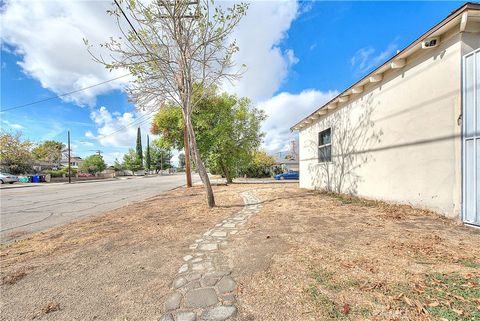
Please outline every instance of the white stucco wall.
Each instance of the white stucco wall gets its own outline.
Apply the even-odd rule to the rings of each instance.
[[[409,58],[405,67],[387,72],[382,82],[367,86],[363,94],[354,96],[354,100],[344,104],[312,125],[301,130],[299,134],[300,144],[300,188],[329,188],[338,192],[349,193],[370,198],[409,204],[434,210],[450,217],[459,217],[461,210],[461,128],[457,121],[461,113],[461,58],[464,51],[479,46],[479,33],[464,35],[453,32],[443,39],[439,47],[427,50],[421,50]],[[318,163],[318,132],[332,127],[332,149],[333,159],[331,163]]]

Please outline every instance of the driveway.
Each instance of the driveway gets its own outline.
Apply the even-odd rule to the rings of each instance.
[[[185,181],[184,175],[179,175],[140,177],[124,179],[78,183],[72,184],[51,184],[37,185],[30,187],[1,189],[0,194],[0,239],[2,243],[8,241],[19,238],[34,232],[42,231],[49,228],[61,225],[79,218],[100,213],[124,206],[130,203],[146,199],[165,191],[184,185]]]

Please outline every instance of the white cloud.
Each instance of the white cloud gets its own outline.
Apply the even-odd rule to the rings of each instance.
[[[111,6],[110,1],[27,1],[21,0],[6,2],[1,13],[2,24],[1,41],[13,47],[16,52],[22,55],[22,59],[19,63],[25,73],[40,81],[42,86],[58,93],[70,91],[119,76],[124,72],[109,73],[99,64],[93,62],[81,39],[86,38],[96,44],[104,42],[111,36],[118,35],[118,29],[113,20],[104,11]],[[251,4],[246,16],[232,35],[240,49],[235,58],[238,65],[245,64],[248,69],[241,79],[233,86],[226,84],[224,90],[251,98],[255,102],[260,102],[259,107],[265,110],[269,117],[263,127],[267,134],[264,147],[270,151],[282,149],[294,135],[289,132],[290,126],[334,95],[333,92],[321,92],[313,90],[307,90],[297,94],[281,93],[273,97],[287,77],[291,67],[298,63],[299,59],[292,48],[284,48],[281,44],[288,36],[288,31],[293,21],[301,14],[310,11],[312,4],[303,5],[296,1],[258,1]],[[86,141],[98,141],[102,146],[123,149],[135,146],[137,125],[129,125],[134,121],[142,122],[147,118],[145,114],[134,112],[121,114],[109,111],[105,106],[93,111],[90,115],[98,130],[85,132]],[[115,88],[123,88],[127,78],[114,82],[77,93],[69,98],[78,104],[94,106],[96,96]],[[140,124],[144,135],[148,132],[149,120]],[[108,151],[110,160],[114,155]],[[232,4],[224,1],[225,6]]]
[[[338,94],[338,92],[334,91],[323,92],[315,90],[305,90],[298,94],[294,94],[283,92],[273,97],[258,104],[257,108],[264,110],[268,116],[267,120],[263,123],[262,129],[266,134],[264,144],[264,148],[270,153],[284,150],[288,148],[290,140],[296,139],[297,134],[290,132],[290,127]]]
[[[108,153],[103,153],[102,155],[107,165],[113,165],[116,159],[122,164],[124,152],[106,152]]]
[[[119,36],[119,31],[113,18],[107,15],[105,11],[111,7],[111,1],[64,1],[60,0],[42,1],[13,0],[5,2],[1,13],[2,25],[1,41],[13,47],[16,52],[22,55],[22,59],[19,63],[25,73],[41,82],[42,86],[51,90],[58,94],[71,91],[117,77],[126,73],[121,71],[109,72],[101,65],[94,62],[88,53],[83,42],[83,38],[88,38],[92,44],[104,43],[110,36]],[[285,38],[292,22],[301,12],[309,11],[310,6],[303,6],[295,1],[260,1],[251,3],[247,14],[233,35],[239,45],[240,51],[235,58],[239,65],[246,64],[248,69],[243,78],[233,89],[239,95],[249,97],[256,101],[268,98],[275,92],[286,77],[290,67],[299,61],[292,49],[282,50],[279,45]],[[83,91],[64,98],[82,105],[94,105],[96,96],[112,89],[124,88],[127,78]],[[221,5],[232,5],[228,1]]]
[[[23,126],[19,124],[10,122],[7,120],[3,120],[2,122],[9,127],[15,129],[19,130],[24,129],[24,126]]]
[[[313,8],[314,4],[314,1],[301,1],[300,4],[300,12],[298,13],[303,14],[310,12]]]
[[[298,57],[296,57],[293,50],[292,49],[288,49],[287,51],[286,49],[286,56],[288,63],[289,66],[292,66],[298,63],[299,61]]]
[[[93,62],[83,42],[84,37],[95,43],[105,42],[111,36],[118,34],[114,20],[104,12],[111,6],[110,1],[8,1],[4,4],[0,16],[2,23],[1,42],[14,47],[15,52],[22,56],[22,60],[18,63],[26,74],[38,80],[44,88],[47,88],[58,94],[75,90],[126,74],[125,70],[110,73],[100,64]],[[123,79],[77,93],[63,98],[81,105],[93,105],[97,95],[107,92],[108,90],[122,88],[127,78]]]
[[[354,69],[355,73],[359,74],[363,74],[370,71],[384,62],[394,54],[398,47],[395,40],[384,50],[377,54],[376,49],[370,46],[359,49],[355,54],[350,60],[351,65]]]
[[[279,45],[285,38],[293,20],[298,16],[299,4],[295,1],[276,2],[260,1],[251,3],[247,14],[232,35],[240,49],[234,58],[238,66],[245,64],[248,68],[242,78],[233,85],[225,84],[224,89],[242,96],[248,97],[255,101],[267,99],[273,95],[287,76],[290,67],[299,61],[292,49],[282,50]]]
[[[105,107],[103,105],[100,109],[92,111],[89,116],[94,122],[97,127],[97,134],[95,134],[90,131],[85,131],[85,137],[89,139],[97,140],[102,146],[130,148],[135,148],[137,129],[140,126],[142,134],[142,141],[146,142],[146,136],[149,132],[150,120],[154,114],[150,112],[146,113],[137,112],[133,113],[128,112],[121,114],[116,112],[112,113]]]

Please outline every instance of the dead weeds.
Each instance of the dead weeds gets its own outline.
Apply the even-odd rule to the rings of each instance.
[[[112,211],[100,216],[85,219],[46,231],[37,233],[29,237],[13,243],[0,245],[0,262],[3,269],[12,265],[31,260],[36,257],[43,257],[63,254],[82,247],[94,245],[103,242],[109,238],[120,238],[129,243],[144,242],[150,239],[162,237],[168,240],[177,240],[179,230],[183,229],[185,222],[200,228],[208,223],[208,218],[224,217],[225,213],[232,213],[243,205],[239,196],[225,188],[218,188],[219,200],[217,208],[209,209],[205,206],[201,187],[195,187],[191,189],[178,189],[165,194]],[[228,208],[221,205],[232,205]],[[177,218],[173,222],[171,218]]]
[[[12,285],[16,283],[25,277],[28,274],[24,271],[15,271],[10,274],[9,274],[2,276],[0,285]]]
[[[348,196],[302,190],[294,186],[275,186],[259,186],[256,193],[262,200],[264,208],[250,223],[243,239],[236,242],[237,249],[231,251],[232,259],[253,248],[264,256],[263,249],[268,249],[267,269],[257,268],[245,260],[237,259],[239,279],[242,283],[240,320],[480,320],[479,288],[480,231],[461,226],[433,212],[404,205],[395,205]],[[271,235],[277,245],[264,239],[263,235]],[[249,252],[248,261],[255,262],[255,253]]]
[[[292,320],[480,320],[480,231],[461,226],[429,211],[346,196],[302,190],[291,184],[237,185],[215,187],[219,206],[211,211],[206,208],[200,188],[173,191],[142,203],[136,203],[103,216],[89,219],[45,232],[0,249],[3,277],[33,267],[20,283],[2,287],[7,303],[3,308],[12,319],[23,319],[30,314],[14,312],[34,306],[42,307],[44,303],[35,298],[37,289],[44,289],[43,297],[55,299],[50,293],[68,293],[70,287],[79,287],[87,293],[80,305],[72,293],[61,300],[62,309],[48,317],[59,320],[80,318],[121,319],[143,319],[160,315],[156,310],[168,288],[179,263],[179,254],[196,236],[243,207],[238,192],[251,189],[261,200],[263,207],[234,238],[226,251],[233,265],[238,287],[239,313],[236,320]],[[127,292],[123,293],[125,281],[129,279]],[[26,299],[35,303],[25,304]]]
[[[189,252],[188,245],[209,229],[243,207],[243,203],[237,191],[226,187],[214,187],[218,208],[207,209],[202,186],[189,189],[182,188],[165,193],[142,202],[138,202],[98,216],[86,218],[76,222],[35,234],[23,240],[0,246],[0,276],[2,280],[0,295],[2,310],[0,320],[27,320],[32,318],[54,320],[155,320],[162,314],[164,298],[170,290],[171,282],[181,263],[181,258]]]
[[[60,310],[60,306],[59,303],[53,302],[51,302],[47,304],[42,308],[42,313],[45,314],[46,314]]]

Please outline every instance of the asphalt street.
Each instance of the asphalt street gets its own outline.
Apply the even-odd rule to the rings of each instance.
[[[83,217],[97,214],[127,205],[133,202],[140,201],[180,186],[185,185],[185,175],[179,175],[140,177],[129,179],[122,179],[66,184],[62,183],[42,184],[31,186],[19,186],[15,188],[0,188],[0,242],[4,242],[53,227],[62,225]],[[199,180],[195,177],[194,181]]]

